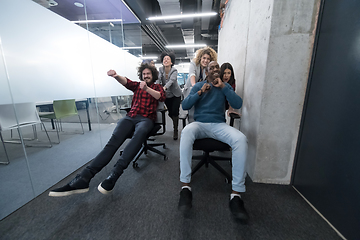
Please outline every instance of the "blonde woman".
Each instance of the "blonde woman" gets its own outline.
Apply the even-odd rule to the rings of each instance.
[[[217,61],[217,55],[216,51],[209,47],[205,47],[196,51],[195,57],[191,63],[190,62],[189,73],[189,77],[187,83],[184,85],[187,86],[187,85],[191,87],[197,82],[203,81],[206,77],[205,73],[205,69],[211,61]]]

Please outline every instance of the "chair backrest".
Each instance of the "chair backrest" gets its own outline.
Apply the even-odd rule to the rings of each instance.
[[[165,104],[164,102],[160,102],[158,103],[157,112],[157,117],[155,121],[155,123],[159,123],[162,124],[164,120],[163,117],[162,110],[166,109],[165,108]]]
[[[36,106],[34,102],[29,102],[31,103],[26,103],[6,104],[0,105],[0,131],[9,130],[19,127],[22,127],[39,123],[41,123],[38,113],[36,109]],[[16,110],[16,115],[15,113]]]
[[[78,113],[75,102],[75,99],[71,99],[67,100],[54,100],[53,103],[53,107],[56,118],[59,119],[65,117],[76,115],[78,115]]]

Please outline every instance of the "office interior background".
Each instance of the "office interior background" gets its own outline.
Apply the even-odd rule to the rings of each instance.
[[[292,185],[304,198],[343,238],[356,239],[360,236],[358,227],[360,223],[359,153],[360,133],[358,126],[359,110],[360,23],[358,14],[360,5],[357,1],[315,0],[290,1],[284,0],[248,1],[233,0],[225,1],[210,0],[186,1],[148,1],[144,0],[130,1],[110,0],[102,1],[101,7],[94,5],[100,1],[1,0],[0,8],[0,118],[5,119],[9,114],[14,116],[11,130],[0,127],[3,139],[0,148],[0,198],[0,219],[4,218],[26,204],[81,167],[102,149],[117,120],[124,116],[123,108],[128,107],[131,101],[131,93],[105,74],[110,69],[115,69],[119,74],[138,80],[136,69],[144,58],[148,57],[156,59],[162,51],[175,51],[179,73],[179,84],[185,81],[189,63],[194,56],[196,48],[172,49],[165,47],[170,44],[205,44],[218,50],[218,63],[229,62],[234,66],[237,87],[236,92],[245,100],[241,110],[242,120],[234,125],[247,135],[249,146],[247,172],[252,181],[267,184],[281,184]],[[53,143],[58,141],[56,130],[49,119],[41,118],[41,123],[19,126],[23,103],[31,103],[39,114],[53,111],[52,104],[54,100],[74,99],[84,130],[84,135],[77,115],[61,120],[60,143]],[[218,16],[201,19],[149,21],[148,16],[165,15],[195,11],[207,11],[224,12],[221,20]],[[74,152],[83,152],[81,159],[73,159]],[[98,22],[88,21],[106,19],[112,21]],[[47,132],[52,143],[50,148]]]

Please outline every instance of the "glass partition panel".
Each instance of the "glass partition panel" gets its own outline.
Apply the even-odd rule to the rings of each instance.
[[[29,163],[25,153],[22,139],[26,136],[20,131],[18,116],[23,114],[16,114],[18,112],[13,102],[13,97],[11,92],[12,88],[9,77],[2,40],[2,36],[0,32],[0,94],[2,101],[0,104],[0,197],[0,220],[26,203],[34,198],[35,194],[29,169]],[[32,134],[32,128],[30,127],[24,127],[25,131],[30,131]]]
[[[142,55],[142,37],[141,24],[139,23],[133,23],[131,24],[125,24],[123,25],[124,37],[124,45],[123,49],[128,51],[131,54],[138,57]]]
[[[46,190],[91,160],[102,148],[110,136],[116,122],[127,113],[123,109],[130,105],[132,93],[105,73],[110,69],[114,69],[120,74],[135,80],[138,79],[136,69],[140,62],[138,58],[121,48],[124,46],[123,28],[124,22],[98,25],[99,30],[91,30],[88,23],[85,28],[71,21],[95,18],[106,12],[102,6],[107,2],[113,5],[107,9],[115,9],[119,16],[114,15],[110,18],[124,18],[122,1],[100,1],[90,0],[77,2],[80,7],[74,5],[74,1],[46,1],[14,0],[0,2],[0,35],[3,48],[0,64],[0,105],[12,105],[17,117],[32,108],[41,121],[35,125],[13,130],[6,133],[6,139],[22,137],[25,144],[15,144],[7,149],[11,160],[9,165],[0,165],[1,175],[1,219]],[[59,119],[57,104],[70,102],[77,107],[70,117]],[[107,25],[107,34],[100,35],[101,29]],[[4,156],[3,146],[0,146],[1,162]],[[11,91],[7,89],[6,84],[11,85]],[[16,185],[9,190],[5,187]],[[98,9],[99,13],[95,13],[92,9]],[[113,33],[109,26],[117,30]],[[52,142],[51,148],[47,135]]]

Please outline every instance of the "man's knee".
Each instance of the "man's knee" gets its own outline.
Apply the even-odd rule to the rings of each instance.
[[[237,130],[237,134],[231,136],[231,144],[229,144],[233,149],[237,149],[238,147],[247,146],[247,137],[241,132]]]
[[[181,139],[182,139],[186,138],[191,139],[195,138],[195,135],[198,128],[197,127],[195,122],[194,122],[192,123],[191,123],[185,126],[186,127],[182,130],[181,135]]]
[[[239,142],[245,144],[247,144],[247,138],[243,133],[239,131],[238,138]]]
[[[144,138],[146,138],[149,133],[151,130],[152,129],[146,128],[139,128],[141,129],[137,129],[134,133],[134,136],[138,136]]]

